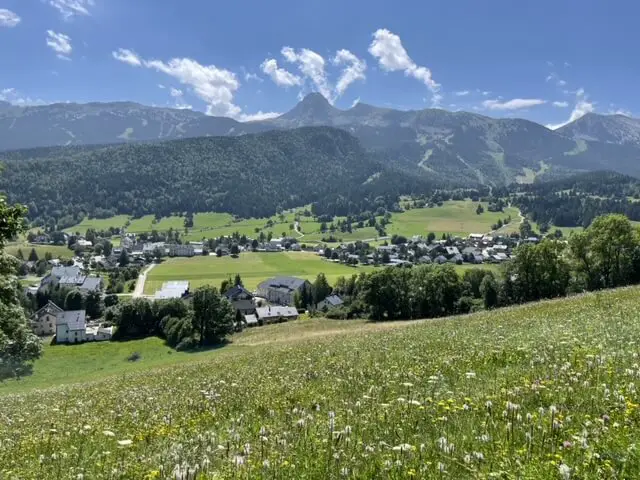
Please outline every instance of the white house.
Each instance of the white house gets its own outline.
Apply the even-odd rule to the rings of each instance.
[[[36,335],[47,336],[56,334],[57,315],[63,311],[63,310],[50,300],[45,306],[40,309],[33,315],[31,323],[31,328]]]
[[[57,314],[56,329],[56,343],[80,343],[86,341],[86,313],[83,309],[76,311],[62,311]]]

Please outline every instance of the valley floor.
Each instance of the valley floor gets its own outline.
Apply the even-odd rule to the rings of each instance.
[[[190,470],[208,478],[515,478],[538,479],[575,478],[639,478],[640,457],[635,446],[640,440],[640,401],[636,387],[639,375],[636,340],[640,335],[640,288],[629,288],[439,320],[378,324],[317,320],[307,320],[253,329],[234,336],[228,347],[193,354],[173,353],[158,340],[47,348],[32,377],[2,385],[0,478],[78,478],[175,478]],[[126,360],[135,350],[142,356],[136,363]]]

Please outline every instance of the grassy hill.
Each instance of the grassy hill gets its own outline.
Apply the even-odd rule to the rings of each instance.
[[[125,357],[142,343],[91,345],[47,349],[33,376],[20,383],[26,391],[17,394],[13,382],[2,386],[0,476],[19,478],[76,478],[79,473],[86,478],[175,478],[175,469],[195,469],[205,478],[515,478],[538,479],[577,478],[639,478],[640,460],[636,446],[640,438],[640,409],[636,388],[638,369],[636,338],[640,335],[638,287],[442,320],[407,323],[369,324],[354,322],[303,321],[250,330],[237,335],[227,348],[196,354],[171,354],[158,341],[153,348],[172,360],[157,361],[144,349],[140,362],[128,362]],[[50,384],[93,379],[95,381],[28,390],[47,383],[35,381],[44,362],[49,362]],[[82,359],[94,352],[87,365],[106,359],[108,370],[92,372]],[[74,360],[60,360],[70,351],[80,352]]]

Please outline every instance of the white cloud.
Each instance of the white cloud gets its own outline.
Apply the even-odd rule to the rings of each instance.
[[[360,102],[360,97],[357,97],[352,103],[351,108],[352,108],[359,104]]]
[[[259,82],[263,82],[263,80],[261,77],[254,73],[250,73],[248,72],[246,73],[245,74],[245,81],[250,81],[254,80]]]
[[[265,112],[259,111],[254,114],[241,114],[237,119],[244,122],[257,121],[265,120],[277,117],[281,115],[281,113],[275,112]]]
[[[183,110],[191,110],[193,109],[192,105],[186,104],[176,103],[178,104],[174,105],[174,108]]]
[[[164,86],[166,85],[161,84],[158,84],[158,88],[163,89],[167,88]]]
[[[5,88],[0,90],[0,101],[7,102],[17,106],[25,106],[44,105],[48,103],[40,99],[33,99],[20,93],[17,89],[13,88]]]
[[[523,99],[517,98],[504,102],[499,101],[501,100],[487,100],[482,103],[483,107],[487,109],[494,110],[514,110],[526,108],[539,105],[546,103],[546,101],[541,99]]]
[[[557,124],[552,124],[546,126],[553,130],[557,129],[570,123],[595,110],[594,103],[590,102],[583,88],[581,88],[576,91],[576,102],[574,107],[568,120],[564,122]]]
[[[321,94],[331,102],[332,100],[332,89],[327,79],[325,68],[325,61],[323,57],[317,53],[311,50],[304,48],[297,51],[290,47],[283,47],[281,52],[288,63],[296,63],[299,69],[304,76],[310,79]]]
[[[341,96],[352,83],[358,80],[365,80],[366,62],[362,59],[360,59],[350,51],[345,49],[340,49],[336,54],[332,61],[334,65],[346,65],[341,74],[335,86],[336,95]]]
[[[547,83],[552,81],[559,87],[561,87],[566,86],[567,82],[559,77],[557,74],[552,72],[547,76],[545,80]]]
[[[175,58],[167,62],[157,60],[145,61],[144,66],[166,74],[178,80],[183,84],[191,87],[196,95],[208,104],[207,113],[211,115],[220,115],[234,117],[238,116],[242,109],[233,103],[233,96],[240,85],[234,73],[228,70],[218,68],[213,65],[205,66],[190,58]]]
[[[278,67],[277,61],[274,59],[266,59],[261,65],[262,71],[269,76],[276,85],[288,88],[289,87],[302,84],[302,79],[298,76],[290,72],[283,68]]]
[[[553,104],[554,107],[563,108],[565,108],[569,106],[568,102],[564,101],[554,101]]]
[[[365,79],[366,62],[358,57],[348,50],[344,49],[338,50],[331,60],[332,65],[343,67],[334,87],[329,80],[326,70],[327,63],[321,55],[311,50],[304,48],[297,50],[288,46],[281,48],[281,53],[286,62],[296,64],[301,75],[296,75],[279,66],[275,59],[266,59],[261,65],[262,71],[270,77],[276,85],[287,88],[293,86],[303,86],[307,78],[313,85],[313,89],[321,93],[331,104],[346,91],[352,83]],[[301,91],[299,97],[303,95]]]
[[[406,76],[411,76],[425,84],[434,94],[439,91],[440,85],[433,80],[431,71],[427,67],[419,66],[412,60],[403,46],[400,37],[386,29],[379,29],[373,34],[374,38],[369,47],[369,53],[377,59],[381,68],[386,71],[403,71]]]
[[[234,96],[240,85],[235,73],[228,70],[211,65],[203,65],[190,58],[173,58],[166,62],[161,60],[145,60],[130,50],[120,48],[117,52],[113,52],[113,58],[133,66],[140,66],[163,73],[177,80],[196,96],[207,104],[206,113],[210,115],[225,116],[237,119],[241,121],[249,121],[275,117],[280,114],[275,112],[258,112],[254,114],[245,114],[240,107],[233,102]],[[173,88],[170,93],[174,94],[181,90]],[[175,98],[181,98],[181,96],[171,95]],[[179,103],[179,107],[187,107]]]
[[[61,33],[57,33],[51,30],[47,30],[47,36],[46,43],[52,50],[58,54],[57,56],[62,59],[70,60],[69,56],[72,52],[71,38],[66,35]]]
[[[21,22],[21,18],[15,13],[10,10],[6,9],[0,9],[0,27],[6,27],[11,28],[17,26]]]
[[[183,91],[172,87],[170,90],[170,95],[175,98],[184,96],[183,95]]]
[[[89,8],[95,6],[94,0],[49,0],[49,4],[58,10],[65,19],[69,19],[75,15],[90,15]]]
[[[139,57],[134,51],[127,49],[120,48],[116,51],[112,51],[112,56],[117,60],[128,64],[132,66],[142,66],[142,62]],[[164,89],[164,86],[160,87]]]
[[[454,92],[455,97],[456,96],[466,96],[470,94],[470,91],[468,90],[462,90],[464,91],[460,91]]]

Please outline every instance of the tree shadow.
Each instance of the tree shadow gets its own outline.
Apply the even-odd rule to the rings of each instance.
[[[182,352],[191,354],[196,353],[200,353],[217,350],[229,345],[233,342],[227,339],[222,340],[224,341],[214,344],[206,345],[186,350],[182,350]]]

